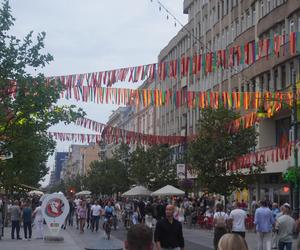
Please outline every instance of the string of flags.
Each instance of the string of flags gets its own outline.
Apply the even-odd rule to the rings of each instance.
[[[196,52],[193,56],[184,55],[180,58],[169,61],[166,61],[144,65],[135,66],[96,72],[58,76],[47,77],[48,81],[54,80],[60,82],[68,88],[76,86],[98,87],[105,86],[109,87],[118,82],[129,82],[134,83],[147,80],[151,82],[156,81],[164,81],[167,79],[181,79],[189,75],[206,75],[218,71],[233,68],[242,65],[251,65],[264,57],[267,61],[272,57],[278,57],[288,55],[294,56],[300,52],[300,32],[292,32],[288,34],[280,35],[275,34],[273,37],[261,39],[257,41],[249,41],[242,45],[237,45],[232,47],[211,52],[197,54]]]
[[[233,121],[228,125],[228,129],[229,133],[234,133],[241,129],[242,128],[244,129],[252,127],[259,121],[259,119],[256,112],[251,112]]]
[[[237,158],[236,160],[229,163],[227,167],[229,171],[236,171],[244,169],[250,169],[254,167],[252,166],[258,166],[263,165],[268,162],[278,162],[282,160],[287,160],[291,157],[292,153],[292,150],[293,142],[288,142],[287,144],[283,146],[273,147],[261,150],[247,154]],[[299,144],[297,142],[295,146],[299,148]]]
[[[83,143],[89,143],[93,142],[98,143],[101,141],[101,135],[99,134],[89,134],[73,133],[55,132],[48,132],[48,135],[56,140],[63,141],[61,142],[68,141]]]
[[[146,145],[151,145],[164,144],[173,145],[180,144],[186,141],[186,136],[165,136],[145,134],[137,132],[127,130],[116,127],[113,127],[84,117],[76,120],[75,124],[94,131],[101,133],[101,139],[108,144],[114,143],[119,144],[117,143],[135,144],[140,143]]]
[[[177,108],[184,105],[187,105],[189,109],[204,109],[210,107],[214,109],[223,108],[233,109],[237,110],[244,109],[244,110],[257,109],[263,106],[266,110],[272,108],[273,112],[278,110],[283,106],[292,106],[293,94],[292,92],[283,92],[279,91],[273,92],[249,92],[225,91],[221,92],[211,91],[188,91],[184,89],[174,91],[171,89],[164,90],[156,89],[138,89],[116,88],[92,87],[85,86],[79,87],[76,86],[62,93],[60,97],[67,99],[75,99],[76,101],[89,102],[93,102],[99,104],[109,104],[126,105],[147,107],[150,106],[160,107],[166,105],[175,105]],[[297,91],[297,97],[300,97],[300,88]]]

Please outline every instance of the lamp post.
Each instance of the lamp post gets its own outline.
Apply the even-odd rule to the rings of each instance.
[[[294,162],[294,166],[298,171],[298,150],[296,146],[297,136],[297,128],[298,130],[297,121],[297,94],[296,77],[296,73],[294,68],[291,75],[292,77],[292,86],[293,98],[292,115],[291,119],[292,123],[293,133],[293,150]],[[299,214],[299,179],[298,177],[296,183],[294,183],[293,192],[293,213],[295,218],[298,218]]]

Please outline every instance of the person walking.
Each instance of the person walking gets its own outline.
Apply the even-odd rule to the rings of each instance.
[[[275,221],[274,217],[271,210],[267,207],[267,203],[266,201],[262,201],[260,202],[260,206],[255,212],[254,223],[256,226],[256,230],[258,237],[258,250],[269,250],[271,249],[272,239],[272,228]]]
[[[100,216],[102,209],[98,202],[99,201],[95,201],[95,204],[91,206],[91,209],[90,209],[92,217],[91,222],[91,229],[93,233],[96,228],[96,232],[98,232],[99,228],[99,224]]]
[[[184,250],[184,241],[181,223],[174,219],[173,215],[174,213],[174,206],[172,205],[167,205],[166,208],[165,213],[166,217],[157,222],[154,235],[154,239],[157,249],[158,250],[169,249],[176,250],[180,250],[178,249]]]
[[[44,237],[43,222],[44,220],[41,207],[41,202],[39,202],[39,204],[35,209],[33,213],[34,220],[34,224],[36,232],[36,238],[39,239],[43,239]]]
[[[290,215],[290,205],[286,202],[283,206],[283,215],[278,218],[276,222],[275,229],[277,230],[278,234],[277,239],[278,237],[278,249],[281,250],[290,250],[292,249],[293,235],[296,231],[296,225],[295,221]]]
[[[280,209],[278,208],[278,204],[274,202],[272,205],[272,214],[275,221],[275,225],[276,223],[277,218],[281,215]],[[277,233],[274,227],[273,226],[272,237],[272,249],[276,249],[278,245],[278,242]]]
[[[214,227],[214,248],[217,250],[219,241],[222,236],[227,233],[227,229],[226,228],[227,224],[228,216],[223,210],[223,206],[222,203],[218,203],[216,207],[216,211],[214,215],[213,223]]]
[[[15,237],[15,230],[16,232],[17,239],[23,239],[20,236],[20,226],[21,210],[19,205],[19,201],[15,199],[14,204],[11,208],[11,221],[12,225],[11,234],[11,238],[14,239]]]
[[[234,233],[238,234],[244,238],[245,238],[246,227],[245,226],[245,221],[247,217],[247,215],[245,211],[241,209],[240,204],[241,203],[236,202],[235,205],[235,209],[232,210],[229,216],[229,220],[228,221],[231,226],[232,233]]]
[[[87,212],[86,205],[85,201],[81,201],[79,205],[78,211],[79,223],[80,229],[80,233],[84,233],[84,228],[87,216]]]
[[[31,207],[30,207],[28,202],[26,202],[24,208],[22,210],[23,227],[24,229],[24,238],[28,240],[31,240],[32,234],[32,211]],[[28,239],[27,236],[27,230],[28,232]]]

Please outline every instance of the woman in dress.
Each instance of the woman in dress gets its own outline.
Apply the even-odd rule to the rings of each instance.
[[[34,220],[34,224],[36,233],[36,238],[39,239],[43,239],[44,237],[43,222],[44,220],[41,207],[41,202],[40,202],[38,207],[36,207],[33,213]]]

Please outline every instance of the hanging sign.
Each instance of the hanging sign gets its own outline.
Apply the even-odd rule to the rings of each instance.
[[[69,208],[69,203],[65,197],[62,193],[54,193],[47,195],[44,199],[41,206],[43,215],[51,234],[56,235],[58,235],[59,232],[63,223],[64,223],[67,216],[69,212],[70,206]]]

